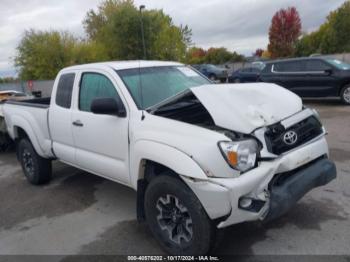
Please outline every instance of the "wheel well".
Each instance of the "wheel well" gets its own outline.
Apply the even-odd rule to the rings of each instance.
[[[16,135],[15,140],[18,141],[24,138],[28,138],[29,137],[25,131],[25,130],[19,127],[14,127],[15,129],[15,133]]]
[[[342,91],[345,87],[350,86],[350,82],[347,82],[343,83],[339,89],[339,94],[338,95],[340,96]]]
[[[143,176],[142,173],[137,183],[137,218],[139,222],[143,222],[145,220],[144,203],[144,198],[147,186],[151,181],[151,180],[160,175],[162,175],[167,172],[165,171],[170,171],[172,174],[172,176],[177,178],[181,180],[181,179],[178,174],[168,167],[165,166],[156,162],[149,160],[143,160],[142,167],[143,165]]]
[[[25,130],[21,128],[16,126],[15,128],[14,126],[15,130],[15,145],[17,149],[18,144],[20,140],[25,138],[29,138],[29,137],[25,131]],[[16,150],[16,154],[18,161],[19,159],[19,157],[18,150]]]

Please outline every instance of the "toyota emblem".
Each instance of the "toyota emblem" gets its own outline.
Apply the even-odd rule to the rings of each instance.
[[[294,131],[289,131],[284,134],[283,139],[284,143],[288,145],[293,145],[297,142],[298,138],[297,133]]]

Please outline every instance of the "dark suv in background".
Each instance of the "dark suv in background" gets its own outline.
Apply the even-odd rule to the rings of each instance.
[[[235,71],[229,76],[228,81],[228,82],[233,83],[240,83],[255,82],[258,80],[261,70],[261,69],[254,67],[249,67],[247,68],[242,68]]]
[[[275,83],[286,88],[295,93],[303,97],[340,97],[344,103],[350,105],[350,65],[338,60],[330,58],[312,57],[308,58],[304,58],[280,60],[267,62],[265,67],[260,74],[259,80],[265,82]]]
[[[226,82],[227,80],[228,75],[227,70],[211,64],[198,64],[196,65],[192,65],[192,67],[193,67],[211,80],[214,81],[219,80],[222,82]]]

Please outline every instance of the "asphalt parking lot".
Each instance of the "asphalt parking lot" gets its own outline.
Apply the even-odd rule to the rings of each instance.
[[[59,163],[54,163],[54,178],[50,184],[40,187],[28,185],[16,160],[14,152],[0,153],[0,254],[57,254],[61,255],[84,254],[163,254],[157,243],[152,237],[146,225],[136,223],[135,204],[136,195],[133,190],[120,185]],[[263,224],[255,222],[236,225],[226,229],[224,233],[224,239],[215,254],[229,254],[250,255],[255,254],[268,255],[277,254],[350,255],[350,107],[342,106],[338,100],[306,100],[306,105],[317,108],[329,133],[328,140],[332,159],[336,161],[339,178],[326,186],[314,190],[308,194],[286,215],[267,224]]]

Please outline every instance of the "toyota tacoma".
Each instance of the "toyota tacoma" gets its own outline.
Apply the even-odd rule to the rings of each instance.
[[[51,161],[57,160],[130,187],[137,191],[136,207],[138,221],[145,221],[163,249],[170,254],[204,254],[210,251],[217,236],[218,229],[248,221],[268,221],[284,214],[311,189],[327,184],[337,176],[334,163],[329,159],[328,146],[325,138],[326,132],[316,111],[303,106],[301,99],[291,92],[274,84],[263,83],[215,85],[192,68],[179,63],[152,61],[128,61],[90,64],[69,67],[60,71],[54,83],[51,98],[32,99],[21,101],[8,101],[3,106],[8,132],[17,145],[17,155],[26,178],[34,185],[47,183],[51,178]]]

